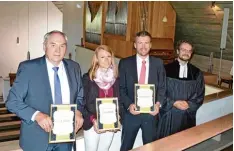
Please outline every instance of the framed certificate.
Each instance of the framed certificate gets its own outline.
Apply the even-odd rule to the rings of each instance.
[[[98,129],[105,130],[109,130],[120,129],[119,116],[118,99],[119,98],[97,98],[96,101],[96,105]]]
[[[71,142],[75,141],[76,134],[75,131],[75,113],[77,109],[77,105],[76,104],[72,104],[66,105],[65,104],[59,105],[52,104],[51,107],[51,111],[50,116],[52,120],[53,125],[53,129],[52,130],[49,134],[49,143],[54,143],[67,142]]]
[[[155,85],[151,84],[135,84],[135,104],[137,108],[136,112],[137,111],[141,113],[148,113],[154,111],[155,101]]]

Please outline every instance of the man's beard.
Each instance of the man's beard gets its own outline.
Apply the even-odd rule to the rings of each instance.
[[[179,59],[183,61],[189,61],[191,57],[187,56],[189,57],[185,58],[179,56]]]

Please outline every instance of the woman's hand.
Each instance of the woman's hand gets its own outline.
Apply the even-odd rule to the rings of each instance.
[[[94,131],[99,134],[107,132],[104,130],[100,130],[98,129],[98,125],[96,119],[94,119],[93,122]]]
[[[120,131],[120,129],[116,129],[114,130],[107,130],[107,131],[115,133],[119,131]]]

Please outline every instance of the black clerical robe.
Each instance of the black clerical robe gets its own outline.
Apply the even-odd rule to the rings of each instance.
[[[158,131],[158,138],[166,137],[167,136],[186,129],[192,127],[196,125],[196,113],[198,109],[202,104],[204,99],[205,89],[204,80],[202,72],[196,67],[189,63],[187,65],[188,70],[187,73],[187,78],[179,78],[179,74],[180,66],[178,60],[166,65],[165,68],[167,77],[166,84],[167,85],[166,92],[166,100],[161,109],[160,114],[160,119]],[[174,107],[173,105],[176,100],[186,100],[190,107],[186,110],[181,110]]]

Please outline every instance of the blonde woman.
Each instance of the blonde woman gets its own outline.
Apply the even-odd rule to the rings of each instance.
[[[114,59],[114,54],[112,50],[108,46],[104,45],[100,45],[100,46],[96,48],[95,53],[92,60],[92,64],[88,72],[89,73],[84,74],[83,79],[85,107],[86,112],[84,115],[84,125],[83,123],[84,135],[85,145],[86,151],[108,151],[112,142],[114,134],[114,131],[102,131],[97,129],[96,114],[96,98],[113,97],[119,97],[119,80],[117,79],[118,75],[118,69],[115,64]]]

